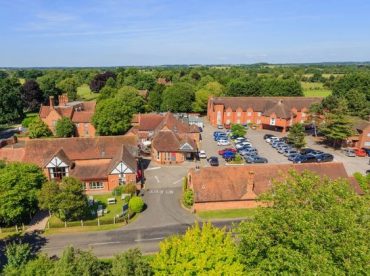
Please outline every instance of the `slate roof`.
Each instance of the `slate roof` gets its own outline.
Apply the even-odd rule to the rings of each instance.
[[[314,97],[215,97],[210,99],[214,105],[224,105],[225,109],[231,108],[234,112],[239,108],[245,111],[251,109],[256,112],[261,112],[265,116],[269,116],[274,113],[281,118],[287,119],[294,115],[292,112],[293,109],[300,111],[305,108],[309,108],[313,103],[320,103],[322,100],[322,98]]]
[[[332,163],[318,163],[296,164],[266,164],[231,167],[222,166],[218,167],[204,167],[197,170],[191,169],[189,173],[191,177],[191,181],[195,195],[195,202],[204,202],[233,201],[242,200],[243,196],[247,193],[247,182],[249,174],[254,172],[254,188],[253,192],[257,195],[267,192],[272,186],[272,179],[281,180],[287,176],[288,172],[292,169],[301,172],[306,170],[311,171],[323,177],[328,177],[332,179],[344,178],[349,180],[356,193],[362,190],[356,181],[351,181],[348,176],[342,163],[330,162]]]

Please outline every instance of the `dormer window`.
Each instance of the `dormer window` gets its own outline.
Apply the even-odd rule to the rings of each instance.
[[[48,169],[50,179],[53,180],[60,180],[64,177],[69,176],[69,167],[67,163],[62,161],[58,156],[56,156],[47,164],[46,168]]]

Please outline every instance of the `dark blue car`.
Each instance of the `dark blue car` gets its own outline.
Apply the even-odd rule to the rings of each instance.
[[[229,160],[234,158],[235,157],[235,153],[230,151],[226,151],[226,153],[225,151],[223,155],[222,155],[225,160]]]

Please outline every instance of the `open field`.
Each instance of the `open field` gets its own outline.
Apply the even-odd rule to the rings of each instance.
[[[86,84],[84,84],[77,88],[77,92],[78,98],[80,98],[82,100],[87,100],[87,101],[96,99],[99,95],[100,94],[91,92],[90,87]]]
[[[301,81],[302,88],[305,96],[308,97],[326,97],[330,95],[331,94],[331,90],[325,88],[322,83],[321,83],[302,82]]]
[[[257,210],[256,208],[252,208],[248,209],[231,209],[225,210],[205,211],[199,212],[197,215],[201,218],[206,220],[213,219],[218,219],[239,218],[245,217],[249,218],[253,218]]]

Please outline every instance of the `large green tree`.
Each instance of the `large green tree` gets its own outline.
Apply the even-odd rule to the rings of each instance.
[[[23,118],[24,115],[23,110],[23,102],[21,96],[21,86],[18,80],[13,78],[6,78],[4,79],[0,79],[0,124],[4,124],[13,123]]]
[[[104,99],[99,101],[96,108],[96,111],[93,118],[93,123],[96,128],[97,132],[101,135],[116,135],[125,133],[130,127],[133,114],[143,111],[143,99],[138,94],[137,89],[130,87],[124,87],[119,90],[113,98]]]
[[[192,85],[185,83],[178,83],[166,88],[162,95],[162,100],[161,109],[162,111],[181,112],[188,112],[192,110],[192,104],[195,96],[194,91]]]
[[[289,142],[294,145],[295,148],[299,149],[303,148],[306,144],[305,139],[305,129],[303,125],[304,124],[297,123],[295,124],[294,124],[290,127],[289,132],[287,137]]]
[[[155,256],[151,264],[155,275],[242,275],[244,269],[239,258],[231,233],[227,233],[225,229],[220,229],[207,223],[200,227],[198,224],[188,229],[184,236],[173,236],[160,243],[160,251]]]
[[[35,165],[24,163],[12,163],[6,165],[4,168],[0,169],[0,223],[7,225],[14,225],[17,223],[26,222],[37,210],[37,193],[41,188],[42,184],[46,181],[46,179],[41,169]]]
[[[71,119],[67,117],[63,117],[57,121],[55,127],[56,136],[61,137],[72,137],[75,133],[75,126]]]
[[[67,93],[68,99],[71,100],[75,100],[77,97],[77,89],[79,85],[79,84],[75,77],[70,77],[63,80],[62,80],[56,84],[56,87],[62,91],[63,93]]]
[[[270,207],[259,208],[253,220],[243,221],[235,232],[238,237],[241,259],[248,271],[253,275],[366,275],[369,270],[370,246],[368,216],[369,200],[368,196],[358,196],[346,180],[339,180],[335,181],[320,177],[308,171],[302,173],[292,172],[286,180],[274,183],[272,191],[262,198],[270,203]]]
[[[141,250],[137,249],[130,249],[126,252],[115,256],[112,262],[112,266],[111,273],[112,276],[120,276],[124,275],[131,276],[144,276],[148,275],[148,276],[152,275],[150,265],[146,259],[142,255]]]
[[[224,86],[217,82],[209,82],[203,87],[197,91],[196,90],[195,97],[195,101],[193,105],[193,111],[198,112],[206,112],[207,110],[207,106],[209,97],[214,96],[219,96],[223,94],[225,90]]]
[[[39,118],[36,118],[30,122],[28,128],[29,136],[31,139],[43,137],[48,137],[52,135],[52,133],[47,125]]]

